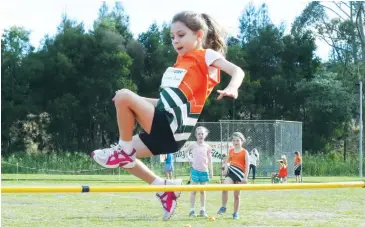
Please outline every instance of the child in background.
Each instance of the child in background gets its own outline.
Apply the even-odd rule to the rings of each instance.
[[[256,174],[256,168],[259,164],[259,154],[257,149],[255,148],[249,152],[250,165],[249,168],[249,174],[250,174],[252,170],[252,177],[253,175],[252,181],[253,185],[255,180]]]
[[[174,170],[173,160],[173,156],[172,154],[168,154],[166,155],[165,164],[165,175],[166,179],[172,179],[173,172]]]
[[[271,180],[272,185],[274,182],[274,178],[277,177],[278,177],[281,183],[287,183],[287,177],[288,173],[287,168],[288,165],[286,156],[285,155],[281,155],[281,160],[276,161],[278,162],[280,166],[278,172],[279,173],[273,173]]]
[[[226,163],[224,171],[227,173],[226,177],[223,184],[247,184],[247,180],[249,169],[249,155],[247,150],[242,147],[245,141],[245,138],[243,134],[239,132],[234,132],[232,135],[232,139],[233,147],[229,150],[227,159],[229,163]],[[239,219],[238,211],[240,206],[240,191],[234,191],[234,208],[233,219]],[[218,210],[217,214],[222,214],[226,212],[226,207],[228,199],[228,191],[222,191],[222,207]]]
[[[208,183],[213,176],[212,153],[212,149],[205,141],[205,139],[208,135],[209,131],[204,127],[200,126],[196,128],[195,134],[197,141],[189,146],[187,150],[188,154],[188,160],[192,163],[191,172],[190,177],[191,175],[191,184],[193,185],[200,184],[204,185],[204,184]],[[201,206],[199,216],[204,217],[208,217],[205,206],[206,200],[206,192],[201,190],[200,195],[200,200]],[[191,208],[188,216],[194,217],[196,216],[195,211],[195,203],[196,191],[191,192],[190,201]]]
[[[295,154],[294,162],[294,173],[296,177],[296,183],[298,183],[302,182],[301,174],[302,164],[302,158],[299,152],[297,151],[293,153]]]

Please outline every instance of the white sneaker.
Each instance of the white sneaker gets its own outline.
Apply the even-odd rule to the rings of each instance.
[[[136,151],[134,148],[130,155],[123,151],[122,146],[118,144],[115,144],[108,148],[96,150],[91,153],[92,158],[100,165],[106,168],[115,168],[119,167],[128,168],[132,168],[134,167],[136,163],[135,158],[136,160]]]
[[[174,213],[177,205],[177,199],[180,197],[181,193],[182,192],[165,192],[161,193],[158,193],[156,194],[158,198],[159,198],[163,208],[163,220],[167,221]],[[182,181],[181,179],[178,179],[174,180],[167,180],[167,183],[165,180],[165,185],[182,185]]]

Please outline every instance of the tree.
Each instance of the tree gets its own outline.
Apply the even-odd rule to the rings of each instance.
[[[295,21],[291,30],[295,33],[311,30],[314,34],[333,48],[332,60],[337,61],[341,63],[346,73],[356,74],[358,79],[365,71],[364,65],[365,59],[365,47],[364,28],[365,24],[364,7],[365,3],[360,1],[340,2],[317,2],[319,1],[309,3],[300,16]],[[351,67],[351,63],[357,66],[355,67]],[[361,72],[357,72],[360,68]]]
[[[295,33],[301,33],[309,30],[322,40],[332,47],[332,53],[330,57],[330,61],[326,66],[327,70],[336,74],[350,93],[357,88],[353,86],[359,80],[363,80],[365,72],[365,47],[364,28],[365,24],[364,7],[364,2],[358,1],[352,1],[348,2],[310,2],[299,17],[294,22],[292,30]],[[344,159],[346,159],[346,142],[349,141],[350,131],[352,131],[354,116],[352,120],[348,119],[343,128],[343,137],[341,137],[344,141]]]
[[[2,117],[1,121],[2,125],[2,150],[4,154],[9,153],[13,149],[24,149],[24,140],[21,134],[24,133],[23,128],[23,120],[26,119],[27,113],[27,109],[29,102],[29,98],[28,94],[29,90],[29,79],[24,75],[22,66],[27,55],[32,52],[34,48],[30,45],[29,40],[30,32],[21,27],[15,26],[5,30],[2,37],[1,50],[1,73],[2,75],[1,80],[2,88],[1,86]],[[18,147],[11,147],[16,144]]]
[[[354,101],[351,95],[343,84],[342,81],[337,79],[337,75],[331,73],[319,72],[314,79],[309,81],[303,80],[297,84],[298,89],[297,92],[305,99],[300,109],[303,113],[303,121],[305,122],[303,143],[304,145],[304,149],[309,149],[313,151],[319,151],[328,145],[333,148],[331,141],[338,138],[342,132],[337,130],[343,128],[344,124],[350,120],[352,116],[352,110],[354,103]]]

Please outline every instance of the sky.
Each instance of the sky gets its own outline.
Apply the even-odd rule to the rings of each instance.
[[[2,30],[14,25],[18,26],[22,26],[31,31],[31,44],[36,47],[46,34],[53,35],[56,33],[57,27],[60,23],[62,14],[66,13],[70,18],[84,23],[86,30],[91,29],[94,21],[97,17],[102,1],[88,0],[59,0],[55,1],[47,0],[14,0],[12,1],[0,0],[1,4],[0,11],[0,29]],[[130,28],[135,36],[147,30],[150,25],[154,22],[161,24],[164,22],[169,22],[175,13],[184,10],[190,10],[208,13],[214,18],[233,35],[238,34],[239,18],[243,11],[250,1],[246,0],[226,0],[222,1],[202,0],[185,0],[181,1],[161,0],[123,0],[122,3],[126,11],[130,18]],[[268,6],[269,15],[273,23],[278,25],[283,22],[286,24],[288,31],[295,17],[299,15],[308,3],[308,1],[300,0],[269,0],[265,1],[253,0],[252,2],[258,6],[265,2]],[[329,46],[318,40],[316,55],[324,60],[328,59],[328,54],[330,50]],[[115,4],[110,0],[106,3],[111,7]]]

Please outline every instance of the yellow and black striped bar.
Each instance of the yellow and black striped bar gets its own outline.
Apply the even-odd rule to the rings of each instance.
[[[298,184],[294,183],[282,184],[238,184],[226,185],[222,184],[212,185],[161,185],[163,186],[150,185],[117,186],[112,185],[98,186],[1,186],[1,193],[84,193],[129,192],[148,192],[185,191],[221,191],[250,190],[273,190],[318,189],[351,188],[365,188],[365,181],[358,181],[356,182],[343,182],[321,183],[302,183]]]

